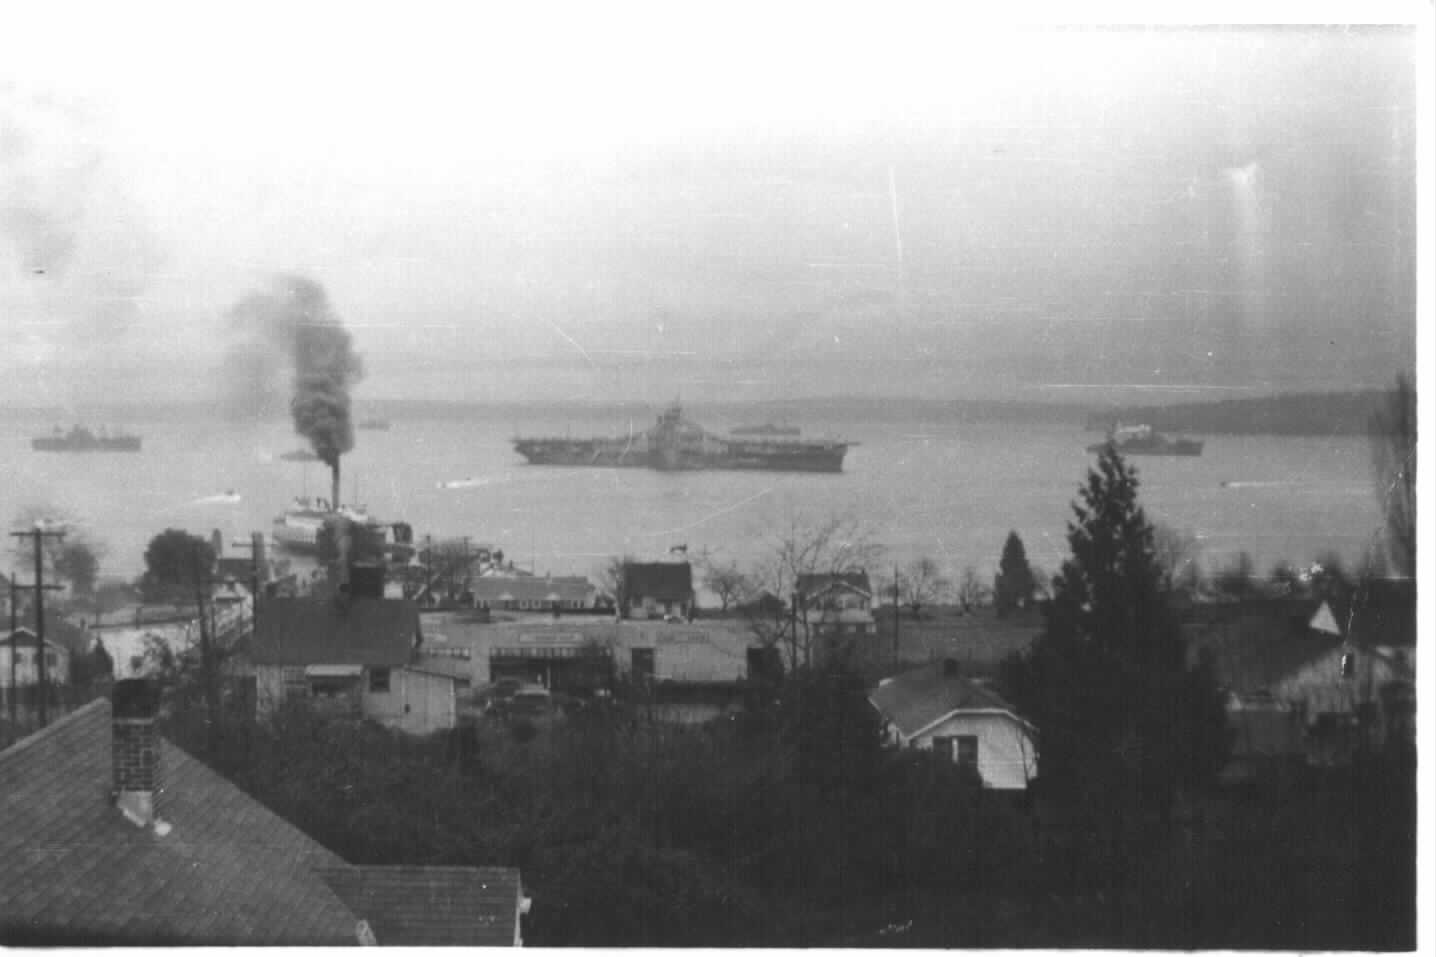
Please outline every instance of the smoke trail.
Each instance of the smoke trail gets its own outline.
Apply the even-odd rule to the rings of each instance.
[[[255,414],[273,408],[273,380],[279,368],[285,365],[292,371],[290,409],[296,433],[308,439],[314,453],[332,469],[337,469],[339,457],[354,447],[349,388],[362,377],[362,363],[353,349],[350,334],[334,312],[321,285],[308,278],[290,275],[277,277],[271,289],[246,296],[231,310],[231,326],[237,338],[226,366],[231,376],[232,408]]]

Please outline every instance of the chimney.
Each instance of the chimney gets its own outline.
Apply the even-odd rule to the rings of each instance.
[[[154,804],[160,776],[159,736],[156,723],[159,701],[158,687],[149,680],[138,678],[117,681],[113,687],[112,708],[112,751],[114,796],[116,805],[126,818],[140,827],[148,827],[156,823]]]
[[[338,510],[340,502],[340,484],[341,480],[339,459],[336,454],[332,468],[332,496],[330,505],[333,510]]]

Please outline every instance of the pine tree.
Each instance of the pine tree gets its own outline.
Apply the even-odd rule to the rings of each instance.
[[[1003,615],[1031,601],[1035,585],[1034,577],[1028,562],[1023,543],[1016,531],[1012,531],[1005,542],[995,583],[994,594],[999,615]]]
[[[1044,630],[1028,652],[1009,661],[1004,671],[1017,706],[1037,726],[1040,737],[1039,770],[1053,793],[1083,802],[1100,802],[1109,807],[1145,808],[1165,815],[1179,786],[1208,780],[1225,762],[1227,739],[1224,710],[1209,667],[1189,668],[1179,624],[1167,603],[1162,570],[1153,546],[1153,528],[1137,501],[1137,474],[1110,445],[1101,455],[1074,505],[1075,520],[1067,527],[1071,555],[1056,578]]]

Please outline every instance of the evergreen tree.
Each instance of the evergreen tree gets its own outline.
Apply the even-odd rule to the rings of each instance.
[[[1057,795],[1114,808],[1145,808],[1165,815],[1179,786],[1208,780],[1225,762],[1227,739],[1224,710],[1209,666],[1189,668],[1178,622],[1166,603],[1162,571],[1153,547],[1153,528],[1137,501],[1137,474],[1110,445],[1089,474],[1067,534],[1072,553],[1055,579],[1044,631],[1028,652],[1009,661],[1004,671],[1017,706],[1036,724],[1040,737],[1040,774]]]
[[[1031,602],[1034,591],[1035,580],[1027,559],[1023,542],[1015,531],[1011,531],[1004,545],[994,589],[996,605],[1000,616]]]

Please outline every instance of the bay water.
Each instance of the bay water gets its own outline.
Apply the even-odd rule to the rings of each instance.
[[[409,521],[420,537],[463,538],[498,546],[519,565],[541,574],[591,574],[610,556],[658,557],[674,545],[748,565],[768,554],[785,528],[837,516],[852,518],[884,552],[882,570],[927,554],[955,578],[969,565],[990,578],[1009,530],[1019,532],[1033,564],[1055,572],[1067,553],[1065,536],[1071,505],[1094,457],[1085,448],[1101,436],[1067,425],[976,422],[934,415],[924,420],[827,420],[819,413],[800,423],[806,435],[839,434],[854,442],[841,474],[564,468],[529,466],[511,448],[514,434],[622,435],[630,426],[581,408],[568,411],[549,409],[394,419],[389,431],[358,431],[356,449],[343,459],[343,500],[365,504],[379,519]],[[70,516],[87,538],[105,546],[101,575],[131,578],[143,571],[143,550],[150,537],[171,526],[206,535],[217,528],[229,543],[269,529],[275,517],[296,495],[329,495],[330,477],[322,464],[286,462],[280,455],[305,446],[284,420],[236,425],[195,411],[193,415],[140,425],[145,447],[140,454],[57,454],[30,451],[30,437],[48,432],[54,422],[14,420],[1,423],[0,518],[40,504]],[[1380,541],[1382,517],[1371,479],[1369,443],[1361,437],[1209,436],[1201,457],[1137,457],[1142,501],[1151,519],[1195,534],[1205,566],[1217,569],[1246,551],[1262,573],[1279,559],[1299,564],[1334,551],[1353,566]],[[720,432],[730,423],[706,422],[699,408],[689,414]],[[239,501],[217,499],[232,489]]]

